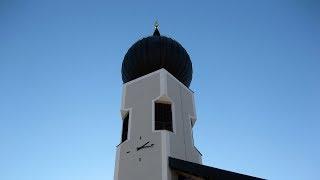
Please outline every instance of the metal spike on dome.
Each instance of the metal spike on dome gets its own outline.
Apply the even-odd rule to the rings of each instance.
[[[155,30],[153,34],[153,36],[160,36],[160,33],[158,29],[159,25],[158,21],[156,20],[154,24]]]

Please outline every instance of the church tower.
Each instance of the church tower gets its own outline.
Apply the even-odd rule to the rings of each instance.
[[[122,127],[121,143],[117,146],[114,179],[117,180],[243,180],[260,179],[255,177],[223,170],[208,166],[202,165],[202,155],[194,145],[192,129],[197,120],[196,115],[194,99],[194,93],[189,88],[192,78],[192,64],[189,56],[185,49],[176,41],[173,39],[160,35],[157,25],[152,36],[146,37],[138,41],[130,47],[124,58],[122,65],[122,70],[123,90],[121,107]]]
[[[201,155],[194,145],[192,132],[192,128],[196,121],[196,116],[193,93],[189,88],[192,78],[192,64],[189,56],[185,49],[176,41],[170,38],[160,35],[157,25],[153,35],[142,39],[138,41],[129,49],[124,58],[122,65],[123,92],[121,108],[122,122],[122,130],[121,143],[117,146],[115,172],[114,176],[115,180],[170,180],[178,179],[178,175],[174,174],[169,167],[169,157],[171,157],[196,163],[201,163]]]

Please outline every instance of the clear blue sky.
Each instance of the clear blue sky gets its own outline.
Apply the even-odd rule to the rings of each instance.
[[[297,1],[213,1],[192,3],[185,1],[118,1],[118,3],[92,0],[88,1],[62,0],[47,1],[43,0],[0,0],[0,180],[104,180],[113,178],[115,147],[119,142],[121,129],[120,108],[122,85],[120,69],[123,57],[129,47],[138,39],[152,34],[154,20],[159,19],[161,33],[177,40],[188,50],[193,63],[194,75],[191,87],[195,92],[196,107],[198,119],[194,131],[196,145],[203,155],[204,164],[224,169],[271,179],[306,180],[319,178],[320,166],[320,2],[315,0]]]

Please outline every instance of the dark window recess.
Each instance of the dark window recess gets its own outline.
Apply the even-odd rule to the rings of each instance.
[[[129,113],[128,113],[123,120],[122,133],[122,134],[121,142],[125,142],[123,141],[127,140],[128,132],[128,125],[129,117]]]
[[[155,130],[164,130],[173,131],[172,122],[172,115],[171,104],[155,103]]]
[[[178,180],[185,180],[186,178],[186,177],[182,175],[178,175]]]
[[[178,175],[178,180],[193,180],[191,178],[187,178],[187,177],[182,175]]]

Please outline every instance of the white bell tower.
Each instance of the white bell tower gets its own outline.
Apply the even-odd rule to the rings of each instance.
[[[152,36],[140,40],[131,47],[126,55],[122,65],[122,77],[124,81],[121,109],[122,123],[123,123],[122,130],[121,142],[117,147],[114,180],[173,180],[178,179],[178,175],[174,171],[169,168],[168,158],[171,157],[195,163],[201,164],[201,155],[194,145],[193,139],[192,128],[196,121],[196,115],[193,92],[188,87],[192,78],[192,65],[187,53],[180,44],[173,40],[164,36],[161,36],[157,28]]]

